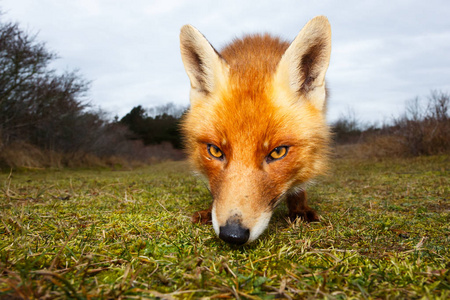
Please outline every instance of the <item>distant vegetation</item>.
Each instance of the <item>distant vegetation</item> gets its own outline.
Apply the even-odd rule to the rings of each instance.
[[[120,120],[120,124],[125,125],[133,134],[131,138],[143,141],[145,145],[158,144],[165,142],[169,142],[177,149],[182,149],[182,144],[179,126],[180,118],[187,109],[187,107],[176,106],[172,103],[164,105],[151,108],[153,109],[146,110],[140,106],[135,107],[126,115]]]
[[[351,109],[348,114],[343,116],[333,124],[333,128],[338,156],[382,157],[391,156],[409,156],[430,155],[446,153],[450,153],[450,94],[440,91],[432,91],[425,101],[418,98],[416,98],[408,102],[404,113],[399,117],[393,119],[390,123],[379,126],[374,126],[366,125],[357,119]]]
[[[177,125],[184,108],[169,104],[146,110],[139,106],[135,108],[121,120],[111,120],[102,110],[93,110],[88,101],[89,82],[76,71],[70,71],[60,74],[50,68],[50,64],[57,58],[56,54],[48,50],[44,43],[37,41],[36,37],[24,31],[15,23],[3,22],[0,18],[0,167],[26,167],[30,168],[71,166],[120,165],[131,163],[146,163],[153,160],[181,158],[183,154],[178,150],[181,146]]]
[[[146,109],[140,105],[135,107],[121,119],[117,117],[113,120],[100,109],[95,110],[89,103],[88,92],[91,84],[76,71],[68,71],[61,74],[50,68],[50,64],[57,58],[56,54],[48,50],[44,43],[38,41],[35,36],[23,31],[17,23],[3,22],[0,14],[0,168],[22,167],[29,168],[93,166],[117,166],[142,164],[165,159],[183,159],[182,142],[179,130],[179,122],[187,108],[170,103]],[[449,93],[433,91],[426,102],[415,99],[408,104],[403,115],[382,126],[368,126],[359,121],[351,110],[332,125],[335,139],[337,156],[373,157],[430,155],[449,152],[450,142]]]

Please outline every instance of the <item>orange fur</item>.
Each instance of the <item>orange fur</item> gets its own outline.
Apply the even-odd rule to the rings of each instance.
[[[234,41],[218,54],[194,28],[189,26],[182,29],[181,40],[182,57],[191,82],[191,107],[183,122],[182,128],[186,141],[187,152],[194,167],[207,177],[213,198],[212,213],[211,208],[196,214],[192,220],[207,223],[205,216],[211,216],[217,234],[222,238],[222,230],[230,223],[249,231],[248,242],[256,239],[266,227],[274,208],[283,197],[287,197],[291,217],[301,216],[312,221],[319,218],[306,204],[306,195],[303,191],[305,185],[318,175],[326,172],[329,137],[329,130],[324,118],[325,84],[323,78],[328,65],[329,53],[328,21],[321,16],[307,24],[299,35],[302,40],[298,42],[288,43],[267,35],[252,35]],[[271,151],[280,146],[288,148],[285,158],[269,161]],[[212,157],[208,150],[209,145],[214,145],[224,154],[223,159]],[[303,42],[304,36],[313,36],[312,41]],[[325,27],[323,37],[315,31]]]

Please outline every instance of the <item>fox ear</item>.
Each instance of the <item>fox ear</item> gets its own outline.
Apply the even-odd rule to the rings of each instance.
[[[331,49],[331,29],[328,20],[325,16],[318,16],[307,23],[285,52],[280,61],[277,67],[275,78],[276,83],[289,89],[295,96],[298,100],[302,96],[311,101],[314,106],[320,110],[324,109],[326,98],[325,75],[329,64]]]
[[[224,59],[222,59],[218,53],[201,33],[197,29],[190,25],[185,25],[181,28],[180,39],[180,45],[182,61],[191,83],[191,101],[195,98],[195,94],[202,96],[212,93],[219,85],[223,79],[228,73],[228,66]]]

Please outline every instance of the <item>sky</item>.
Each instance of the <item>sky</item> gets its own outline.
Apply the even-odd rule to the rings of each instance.
[[[201,31],[218,51],[233,39],[248,33],[267,32],[291,41],[311,18],[318,15],[327,15],[332,27],[332,49],[331,60],[327,75],[327,81],[330,92],[327,115],[330,122],[352,112],[360,122],[381,123],[401,114],[407,101],[419,96],[425,100],[432,89],[450,93],[450,0],[374,1],[323,1],[285,0],[273,1],[259,0],[253,1],[163,0],[157,1],[143,0],[0,0],[0,9],[3,13],[2,20],[16,22],[29,33],[37,34],[37,39],[46,43],[47,48],[57,53],[60,58],[51,65],[60,72],[78,69],[83,77],[92,82],[88,97],[92,106],[121,117],[138,105],[148,108],[170,102],[187,106],[189,102],[189,81],[183,67],[179,51],[179,30],[182,25],[191,24]]]

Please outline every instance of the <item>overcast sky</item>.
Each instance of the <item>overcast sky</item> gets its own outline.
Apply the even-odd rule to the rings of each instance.
[[[425,97],[434,89],[450,92],[450,0],[378,1],[284,1],[256,1],[164,0],[160,1],[138,0],[119,1],[95,0],[0,0],[0,8],[4,14],[1,19],[17,22],[30,33],[38,33],[38,40],[46,42],[48,48],[58,54],[60,58],[54,65],[59,71],[78,69],[85,78],[93,82],[89,96],[92,104],[120,117],[138,105],[149,107],[170,102],[188,105],[189,82],[183,68],[179,52],[179,28],[186,23],[194,25],[205,35],[215,48],[220,49],[232,39],[246,33],[267,32],[292,40],[309,19],[317,15],[325,15],[329,18],[333,31],[331,61],[327,76],[330,92],[328,117],[332,122],[351,107],[361,121],[382,121],[399,114],[403,110],[406,100],[419,96]]]

